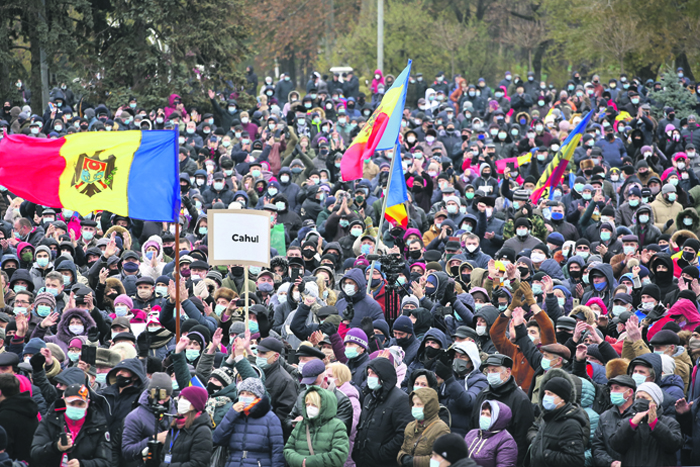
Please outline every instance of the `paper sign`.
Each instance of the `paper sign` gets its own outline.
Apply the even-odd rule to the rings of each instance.
[[[237,210],[208,210],[207,217],[209,228],[208,246],[209,250],[209,265],[230,265],[235,264],[252,266],[269,267],[270,261],[270,213],[266,211],[246,210]]]

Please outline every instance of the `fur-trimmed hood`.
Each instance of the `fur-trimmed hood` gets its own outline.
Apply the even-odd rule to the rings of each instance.
[[[57,326],[57,333],[56,337],[68,345],[73,338],[76,337],[76,334],[71,333],[69,329],[69,325],[72,318],[77,317],[82,321],[84,328],[83,333],[79,336],[86,336],[89,330],[96,327],[96,323],[87,311],[79,308],[71,308],[73,309],[64,310],[60,320]]]

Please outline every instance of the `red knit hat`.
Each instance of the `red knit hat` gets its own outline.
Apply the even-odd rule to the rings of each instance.
[[[206,389],[194,386],[189,386],[181,390],[180,397],[185,399],[190,402],[197,412],[201,412],[205,410],[205,406],[208,398],[208,393]]]

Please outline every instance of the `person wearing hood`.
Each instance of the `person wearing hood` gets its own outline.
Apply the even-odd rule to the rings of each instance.
[[[666,254],[655,254],[652,258],[649,264],[649,270],[653,273],[654,283],[660,288],[660,296],[664,305],[670,306],[665,299],[668,294],[678,289],[678,281],[674,276],[674,263],[672,258]]]
[[[436,328],[430,328],[423,337],[415,359],[408,368],[405,379],[400,386],[407,387],[410,375],[416,370],[421,369],[427,369],[435,372],[437,364],[441,359],[448,368],[451,363],[449,356],[446,352],[449,346],[449,342],[447,336],[440,330]]]
[[[101,397],[99,402],[105,412],[110,414],[109,422],[107,427],[114,443],[118,446],[122,446],[122,436],[125,418],[134,407],[142,393],[146,389],[148,381],[144,367],[145,363],[136,358],[124,360],[114,367],[107,373],[106,380],[107,385],[99,393]],[[123,450],[115,450],[113,454],[113,462],[122,465],[125,461]]]
[[[637,386],[630,416],[621,423],[620,427],[609,439],[610,447],[619,453],[621,457],[621,465],[650,466],[664,466],[677,464],[676,452],[680,449],[683,443],[683,438],[679,424],[673,416],[664,415],[665,411],[662,407],[664,397],[661,388],[653,382],[645,382]]]
[[[450,429],[445,422],[439,418],[439,405],[437,393],[431,388],[419,388],[410,392],[409,397],[409,402],[411,406],[411,414],[415,420],[411,421],[405,428],[402,447],[397,456],[398,464],[403,467],[428,467],[430,463],[430,458],[434,441],[442,435],[450,433]]]
[[[98,330],[95,321],[87,310],[79,308],[64,310],[57,325],[57,331],[55,335],[46,336],[47,331],[56,323],[57,317],[50,315],[43,319],[41,323],[35,327],[31,335],[32,338],[39,338],[47,342],[55,343],[67,354],[69,342],[76,336],[86,336],[94,332],[94,340],[97,340],[98,334]]]
[[[473,403],[480,392],[488,386],[487,378],[481,371],[481,361],[478,348],[474,342],[464,341],[453,345],[454,357],[451,367],[440,361],[437,365],[436,370],[439,384],[438,393],[441,404],[448,408],[452,416],[451,431],[465,436],[471,425],[469,416],[474,408]]]
[[[588,443],[589,433],[589,422],[588,417],[582,409],[576,405],[576,394],[575,389],[568,380],[562,377],[553,377],[544,385],[541,406],[544,411],[532,443],[532,448],[529,453],[531,465],[554,467],[563,465],[580,466],[585,465],[585,447]]]
[[[642,247],[657,243],[662,234],[659,228],[655,225],[652,208],[648,205],[642,205],[634,212],[634,219],[630,226],[631,233],[637,236]]]
[[[463,254],[467,261],[473,261],[478,268],[487,269],[488,264],[492,257],[481,250],[481,241],[480,237],[474,234],[468,234],[465,239],[465,245]]]
[[[504,427],[512,436],[518,447],[518,458],[517,465],[522,465],[528,449],[529,443],[527,438],[528,430],[534,422],[533,406],[530,402],[525,392],[519,388],[511,374],[513,362],[509,357],[499,354],[493,354],[488,357],[485,363],[487,379],[490,386],[480,392],[474,403],[474,407],[481,408],[484,401],[496,401],[502,403],[511,409],[512,417],[509,423]],[[471,423],[472,427],[480,426],[479,420],[481,414],[479,410],[472,410]]]
[[[32,439],[31,455],[32,463],[43,465],[68,465],[72,466],[85,465],[97,467],[108,467],[115,464],[113,444],[121,447],[121,443],[115,444],[114,436],[108,428],[108,422],[95,397],[84,384],[76,384],[68,387],[64,392],[65,410],[59,410],[55,404],[42,419]],[[67,444],[62,441],[62,433],[67,434]]]
[[[661,386],[663,377],[663,365],[661,356],[654,353],[648,353],[632,359],[629,364],[627,370],[627,374],[632,377],[637,385],[637,389],[642,384],[646,382],[652,383]],[[665,390],[660,387],[661,395],[661,399],[659,406],[667,413],[673,413],[673,407],[678,399],[673,396]]]
[[[483,306],[477,311],[474,314],[473,322],[478,336],[477,343],[482,352],[489,354],[496,352],[496,348],[491,339],[490,334],[490,330],[499,315],[499,310],[494,306],[489,304]]]
[[[386,358],[376,358],[369,363],[366,370],[367,387],[353,452],[352,457],[358,467],[370,467],[380,465],[395,465],[400,450],[404,439],[405,428],[412,419],[408,395],[396,386],[397,380],[396,371],[392,363]]]
[[[610,308],[612,304],[613,291],[617,284],[617,282],[614,278],[612,267],[608,264],[604,263],[593,266],[588,273],[590,286],[583,296],[581,302],[586,303],[592,298],[596,297],[601,298],[608,308]]]
[[[465,441],[469,450],[469,457],[473,459],[482,467],[515,467],[518,456],[517,444],[506,428],[510,423],[512,416],[510,408],[501,402],[485,400],[479,409],[479,428],[472,429],[465,437]]]
[[[384,316],[382,312],[381,307],[371,296],[366,294],[367,286],[367,282],[361,269],[353,268],[341,279],[340,284],[341,292],[336,307],[339,313],[343,319],[350,321],[349,327],[359,327],[363,318],[368,317],[374,321],[379,319],[384,320]],[[352,313],[346,313],[349,300],[353,304],[352,309]]]
[[[318,185],[313,185],[307,188],[307,196],[302,205],[299,212],[302,222],[307,219],[311,220],[315,223],[318,216],[323,210],[323,203],[326,198],[326,191],[321,189]]]

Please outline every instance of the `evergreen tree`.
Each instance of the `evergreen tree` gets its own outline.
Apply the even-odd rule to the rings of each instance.
[[[662,76],[660,82],[662,86],[661,90],[657,92],[653,91],[649,92],[649,98],[657,105],[652,107],[654,115],[657,119],[664,118],[663,107],[672,107],[675,111],[677,119],[682,119],[693,113],[694,107],[693,95],[681,84],[676,74],[671,69],[667,69]]]

